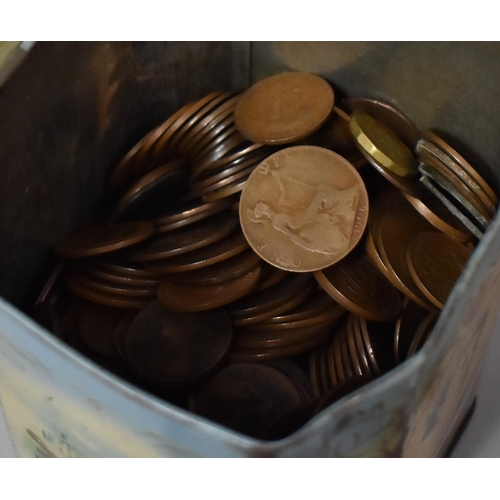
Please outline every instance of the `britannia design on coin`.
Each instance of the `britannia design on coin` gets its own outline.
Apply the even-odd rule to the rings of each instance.
[[[249,178],[243,192],[240,205],[240,218],[243,230],[250,244],[261,257],[275,266],[292,271],[306,272],[321,269],[339,261],[357,244],[364,230],[368,214],[368,201],[363,182],[354,168],[347,160],[328,150],[313,146],[297,146],[280,151],[264,160]]]

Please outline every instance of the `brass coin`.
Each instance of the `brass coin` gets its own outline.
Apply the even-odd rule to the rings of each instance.
[[[229,357],[232,362],[264,362],[270,360],[284,358],[306,352],[322,344],[330,337],[330,333],[326,334],[326,335],[303,342],[285,346],[255,349],[244,349],[234,350]]]
[[[77,325],[80,336],[85,343],[94,351],[100,354],[108,356],[118,356],[115,340],[116,330],[125,316],[129,314],[127,310],[104,306],[88,303],[84,303],[80,311]]]
[[[339,261],[357,245],[364,231],[368,217],[368,198],[365,186],[357,171],[343,158],[331,151],[313,146],[297,146],[282,150],[266,158],[254,171],[247,180],[240,200],[240,219],[243,232],[249,243],[258,255],[273,266],[290,271],[307,272],[322,269]]]
[[[476,238],[481,239],[483,233],[471,220],[468,216],[467,216],[453,203],[434,185],[432,180],[425,175],[420,177],[420,183],[453,215],[460,220],[460,221]]]
[[[233,324],[236,326],[244,326],[253,325],[257,323],[261,323],[277,315],[285,313],[295,308],[308,298],[312,291],[312,285],[307,287],[289,300],[285,302],[281,302],[265,309],[249,313],[244,316],[233,317]],[[252,297],[258,295],[252,293]]]
[[[408,248],[407,259],[411,275],[422,292],[437,308],[442,309],[456,281],[461,274],[472,252],[469,248],[462,245],[445,235],[438,233],[421,233],[413,239]]]
[[[264,144],[286,144],[305,137],[319,129],[327,120],[333,111],[334,103],[334,93],[329,83],[319,76],[307,73],[289,72],[272,76],[259,81],[251,87],[242,95],[235,112],[235,121],[241,133],[247,138],[257,143]]]
[[[377,366],[372,364],[372,360],[369,360],[369,355],[363,339],[363,335],[361,330],[360,317],[352,314],[353,333],[356,345],[356,350],[359,357],[364,374],[369,376],[373,378],[381,374],[380,373]]]
[[[314,275],[321,287],[335,300],[346,309],[352,312],[372,321],[389,321],[398,317],[401,311],[402,305],[401,297],[398,292],[377,269],[363,252],[357,251],[351,253],[340,262],[321,271],[317,271]]]
[[[496,207],[481,186],[476,181],[473,177],[469,175],[465,169],[464,169],[450,157],[439,148],[426,139],[422,139],[418,142],[416,150],[419,155],[419,162],[426,163],[425,159],[431,157],[436,161],[441,163],[467,187],[487,209],[491,215],[494,214]]]
[[[406,206],[400,206],[397,211],[386,213],[380,220],[376,237],[376,247],[379,251],[381,257],[389,272],[391,282],[399,291],[408,296],[422,307],[432,310],[432,306],[421,292],[415,283],[409,270],[406,257],[408,245],[418,233],[434,229],[429,223],[407,204]]]
[[[157,168],[148,173],[132,185],[120,199],[112,211],[111,216],[111,220],[116,220],[135,214],[155,197],[162,196],[170,196],[186,181],[186,168],[178,161],[174,161]]]
[[[372,116],[364,112],[359,111],[355,111],[351,116],[349,124],[350,129],[358,145],[386,169],[400,177],[407,178],[416,172],[416,162],[411,152],[401,140],[388,128]]]
[[[237,217],[234,213],[226,212],[227,213],[217,214],[211,218],[183,228],[157,236],[144,244],[127,253],[127,259],[132,262],[147,262],[160,260],[177,255],[181,255],[206,246],[216,242],[224,238],[234,232],[239,228],[239,222]]]
[[[250,249],[225,261],[197,270],[173,275],[171,278],[177,282],[187,285],[204,286],[214,285],[237,279],[260,267],[261,259]],[[262,274],[260,271],[259,280],[260,281]]]
[[[206,195],[202,199],[206,202],[210,202],[220,200],[231,196],[242,191],[248,179],[248,176],[242,179],[224,187]]]
[[[255,325],[255,330],[250,327],[241,330],[235,339],[235,349],[256,349],[288,346],[293,344],[302,343],[324,336],[333,330],[333,325],[330,321],[325,323],[309,326],[305,326],[283,330],[262,330],[259,325]]]
[[[261,280],[252,293],[259,292],[274,285],[286,277],[288,274],[286,271],[279,269],[264,262],[262,262],[262,267]]]
[[[336,314],[340,307],[331,297],[322,290],[318,290],[311,295],[305,302],[296,308],[282,315],[276,316],[267,321],[270,323],[285,323],[299,321],[304,319],[315,318],[324,313],[330,314],[332,313]]]
[[[429,311],[421,307],[407,297],[404,299],[404,306],[403,311],[395,326],[394,343],[394,353],[396,364],[403,362],[407,358],[408,350],[419,326],[426,317],[429,316]]]
[[[55,267],[44,286],[37,299],[35,303],[37,305],[41,303],[46,302],[54,303],[57,295],[57,291],[59,287],[61,274],[64,270],[66,264],[60,261]]]
[[[463,168],[481,187],[486,193],[495,206],[498,204],[498,198],[497,196],[488,184],[479,174],[461,155],[442,139],[435,134],[428,130],[424,130],[422,134],[424,138],[433,143],[441,149]]]
[[[255,437],[259,437],[267,426],[280,415],[302,404],[300,394],[295,385],[285,374],[272,367],[262,364],[236,363],[223,369],[203,386],[196,401],[196,413],[202,416],[239,432]]]
[[[429,193],[423,192],[418,199],[407,194],[403,193],[406,198],[415,209],[435,227],[442,232],[459,242],[464,243],[469,242],[473,237],[469,230],[437,199]]]
[[[107,294],[128,297],[151,297],[156,295],[156,284],[143,288],[112,283],[103,280],[86,274],[80,270],[73,269],[68,272],[68,276],[71,280],[76,282],[85,287]]]
[[[290,274],[287,278],[276,285],[264,291],[258,295],[252,295],[245,298],[232,305],[228,310],[233,318],[241,318],[273,308],[287,302],[296,296],[312,283],[310,274],[299,274],[301,275]]]
[[[437,321],[438,317],[438,313],[430,313],[422,322],[418,328],[408,350],[408,358],[414,355],[417,351],[421,349],[431,332]]]
[[[383,374],[393,368],[395,364],[392,347],[393,345],[394,323],[378,323],[366,321],[364,318],[359,318],[359,323],[361,330],[363,341],[373,369]]]
[[[413,151],[417,142],[420,138],[421,134],[412,121],[401,112],[389,104],[377,100],[366,98],[348,98],[342,102],[343,106],[351,113],[355,111],[361,111],[369,114],[388,128],[400,138],[411,151]]]
[[[457,201],[463,209],[472,216],[475,224],[479,226],[480,229],[484,229],[487,227],[489,220],[489,214],[486,218],[485,215],[478,205],[472,198],[466,196],[460,189],[456,189],[456,185],[452,184],[448,178],[441,172],[428,165],[421,163],[419,166],[419,170],[423,176],[424,175],[430,178],[446,193]]]
[[[128,247],[148,239],[155,231],[154,227],[151,223],[145,222],[128,222],[109,226],[92,228],[71,236],[54,247],[55,251],[59,257],[67,259],[88,257],[111,252],[120,249]]]
[[[68,276],[65,279],[65,285],[72,293],[81,298],[90,302],[113,307],[133,309],[141,309],[152,301],[144,298],[135,298],[109,294],[101,292],[85,286]]]
[[[232,326],[228,316],[223,309],[185,314],[166,310],[157,300],[141,311],[136,317],[128,330],[127,341],[129,362],[137,372],[159,383],[172,386],[186,384],[198,379],[209,372],[223,360],[231,344]]]
[[[158,289],[158,300],[169,310],[184,312],[201,311],[212,309],[226,305],[246,295],[256,284],[260,275],[260,268],[257,268],[249,273],[233,280],[213,285],[200,286],[192,285],[188,285],[169,280],[162,283]]]
[[[147,270],[160,274],[177,273],[191,271],[212,265],[223,261],[235,256],[244,251],[248,248],[248,244],[245,238],[240,232],[236,233],[215,243],[191,252],[159,261],[151,262],[147,264]]]

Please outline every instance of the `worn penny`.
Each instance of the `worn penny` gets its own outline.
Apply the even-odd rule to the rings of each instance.
[[[306,272],[322,269],[339,261],[357,245],[365,229],[368,217],[368,195],[361,177],[348,161],[332,151],[314,146],[297,146],[282,150],[268,157],[255,169],[246,182],[240,201],[240,219],[243,232],[255,252],[270,264],[289,271]]]
[[[320,128],[326,121],[332,113],[334,105],[334,91],[328,82],[319,76],[307,73],[295,72],[288,72],[266,78],[258,82],[251,87],[242,95],[235,112],[235,121],[241,133],[246,137],[254,142],[262,144],[285,144],[306,137]]]
[[[472,250],[453,240],[444,234],[436,233],[421,233],[413,239],[408,248],[407,256],[408,264],[411,274],[423,294],[438,308],[442,309],[457,280],[460,276],[471,254]]]

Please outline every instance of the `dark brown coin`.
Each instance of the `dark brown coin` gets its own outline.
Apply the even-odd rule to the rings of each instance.
[[[285,144],[306,137],[320,128],[327,120],[333,111],[334,103],[334,93],[328,82],[320,77],[309,73],[287,72],[266,78],[256,83],[243,94],[235,112],[235,121],[242,134],[249,139],[260,144]]]
[[[212,217],[208,220],[202,221],[184,228],[158,236],[137,248],[127,254],[127,259],[133,262],[146,262],[162,260],[170,257],[187,253],[200,248],[205,247],[222,239],[234,232],[239,228],[239,221],[237,215],[231,212],[226,212]]]
[[[422,307],[432,310],[433,308],[414,281],[408,267],[406,256],[409,244],[418,233],[431,230],[434,228],[408,204],[401,206],[396,210],[385,214],[380,221],[378,227],[378,232],[375,236],[380,255],[392,278],[391,283],[400,291]]]
[[[462,245],[445,235],[438,233],[421,233],[413,239],[408,248],[407,258],[410,271],[415,282],[426,297],[438,308],[442,309],[456,281],[460,276],[473,250]]]
[[[156,287],[161,281],[157,278],[151,278],[113,271],[97,265],[88,264],[81,266],[81,271],[88,276],[91,276],[110,283],[122,285],[127,287],[150,288]]]
[[[319,358],[318,357],[319,353],[319,349],[311,351],[308,359],[309,361],[309,374],[311,381],[312,391],[312,395],[315,397],[319,396],[323,393],[322,389],[319,384],[318,367]]]
[[[249,246],[244,236],[239,231],[232,235],[208,246],[185,254],[160,261],[152,262],[147,264],[149,270],[160,274],[177,273],[191,271],[209,266],[226,260],[245,251]]]
[[[120,309],[88,303],[84,303],[80,311],[78,319],[78,330],[81,338],[91,349],[100,354],[108,356],[118,356],[115,339],[116,331],[121,322],[129,312],[125,309]]]
[[[414,355],[417,351],[421,349],[431,332],[437,321],[438,317],[438,313],[430,313],[422,322],[418,328],[411,343],[409,347],[407,356],[408,358]]]
[[[32,310],[30,316],[34,320],[54,335],[59,338],[63,339],[63,334],[61,326],[61,320],[57,311],[55,307],[51,303],[47,302],[38,302]]]
[[[152,301],[144,298],[127,297],[100,292],[94,289],[87,287],[79,282],[66,276],[65,281],[65,285],[72,293],[81,298],[90,302],[113,307],[133,309],[141,309]]]
[[[342,382],[337,385],[327,394],[319,405],[318,412],[329,406],[360,388],[367,384],[367,383],[371,381],[371,377],[361,376],[356,376]]]
[[[136,311],[127,313],[119,324],[116,330],[115,335],[115,344],[116,350],[121,358],[127,363],[129,363],[129,357],[127,341],[128,330],[137,315]]]
[[[340,330],[339,339],[339,347],[342,364],[346,378],[347,379],[352,378],[355,374],[353,362],[351,361],[349,352],[347,336],[347,324]]]
[[[343,101],[342,104],[351,114],[355,111],[362,111],[368,113],[374,117],[395,133],[406,145],[410,150],[414,149],[417,142],[420,138],[421,134],[411,120],[398,110],[389,104],[376,100],[365,98],[350,98]]]
[[[369,376],[373,378],[374,377],[380,374],[377,366],[372,364],[369,360],[369,355],[366,347],[363,340],[363,336],[361,330],[360,318],[355,315],[351,315],[352,319],[353,329],[353,334],[356,345],[356,351],[361,364],[362,369],[364,374]]]
[[[103,269],[103,270],[123,275],[131,276],[139,278],[146,278],[153,279],[157,276],[153,273],[136,267],[132,267],[128,264],[116,263],[101,261],[96,262],[92,262],[92,265],[97,265],[95,266]]]
[[[267,426],[279,416],[302,403],[300,394],[293,382],[285,375],[278,370],[266,365],[239,363],[229,366],[221,371],[202,387],[196,402],[196,413],[204,417],[237,431],[257,438]]]
[[[401,312],[402,304],[401,298],[398,292],[386,279],[363,252],[358,249],[352,252],[340,262],[323,270],[314,273],[315,278],[323,289],[336,301],[347,310],[373,321],[389,321],[397,318]]]
[[[165,385],[176,385],[189,383],[208,373],[222,361],[231,344],[232,330],[231,321],[223,309],[185,314],[166,310],[159,302],[154,302],[139,313],[128,330],[127,343],[130,363],[138,373]]]
[[[248,143],[244,137],[236,131],[235,133],[227,136],[227,138],[215,147],[212,145],[201,152],[199,156],[193,160],[194,168],[201,169],[208,168],[213,163],[225,157],[241,147],[245,147]]]
[[[172,279],[180,283],[188,285],[206,286],[211,285],[215,285],[236,279],[241,277],[260,267],[261,260],[251,249],[220,263],[197,270],[173,275]],[[259,280],[260,281],[262,273],[260,273]]]
[[[308,375],[306,373],[298,364],[293,361],[286,359],[282,359],[280,360],[272,360],[266,363],[270,366],[277,369],[286,375],[295,383],[301,388],[301,392],[306,395],[306,400],[311,400],[311,382]]]
[[[47,302],[54,303],[56,299],[57,293],[60,283],[60,277],[64,269],[66,264],[60,261],[55,267],[44,286],[37,299],[36,304]]]
[[[350,357],[355,375],[360,376],[365,376],[370,377],[371,374],[367,372],[366,373],[362,364],[361,357],[357,350],[354,327],[354,317],[352,314],[348,316],[347,323],[346,338],[349,356]]]
[[[148,239],[155,231],[154,227],[151,223],[145,222],[130,222],[108,226],[89,229],[72,236],[55,246],[55,251],[59,257],[68,259],[88,257],[111,252],[120,249],[128,247]]]
[[[288,272],[277,268],[268,264],[263,261],[262,266],[261,280],[253,292],[259,292],[276,284],[287,276]]]
[[[231,206],[231,202],[226,200],[225,201],[210,203],[206,203],[197,201],[182,205],[154,219],[155,225],[160,226],[168,225],[205,214],[209,216],[222,211]]]
[[[257,268],[247,274],[233,280],[213,285],[200,286],[184,284],[170,280],[161,284],[158,289],[158,298],[165,307],[170,310],[183,312],[200,311],[214,309],[230,303],[246,295],[257,284],[260,274],[260,268]]]
[[[429,315],[429,311],[422,308],[407,297],[404,302],[404,308],[401,316],[397,321],[395,326],[394,345],[394,353],[396,364],[403,362],[407,358],[408,350],[419,326],[425,318]]]
[[[320,352],[318,364],[318,377],[320,382],[321,394],[326,394],[335,386],[339,383],[339,371],[337,367],[337,363],[335,353],[335,336],[328,344],[320,348]]]
[[[112,283],[103,280],[87,274],[79,270],[73,269],[68,272],[68,276],[71,280],[91,289],[107,294],[133,298],[154,297],[156,294],[156,290],[157,284],[149,285],[146,287],[141,287]]]
[[[311,274],[290,274],[283,281],[259,294],[246,297],[232,305],[228,310],[233,318],[244,318],[257,313],[267,310],[285,303],[289,301],[305,289],[311,284]]]
[[[384,374],[395,366],[395,362],[393,354],[393,348],[394,322],[388,323],[380,323],[367,321],[363,318],[360,318],[359,322],[364,343],[369,356],[369,359],[375,371]]]

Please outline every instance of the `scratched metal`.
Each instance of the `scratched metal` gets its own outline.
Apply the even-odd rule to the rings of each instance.
[[[447,130],[446,139],[463,154],[495,188],[500,184],[498,132],[500,128],[499,67],[490,63],[500,55],[499,43],[254,43],[251,52],[247,43],[37,43],[0,92],[0,164],[2,169],[0,243],[0,295],[19,306],[29,294],[31,283],[41,288],[46,273],[47,248],[90,220],[102,204],[104,178],[118,157],[143,133],[176,107],[215,88],[241,90],[249,83],[250,55],[252,80],[287,69],[318,72],[336,84],[340,94],[350,88],[351,94],[386,100],[414,119],[418,126]],[[6,301],[0,300],[0,398],[18,455],[23,456],[441,456],[473,399],[486,347],[497,322],[500,287],[500,222],[494,218],[448,301],[433,332],[423,349],[406,363],[326,409],[298,432],[282,441],[268,444],[239,435],[159,400],[109,374],[41,329]]]

